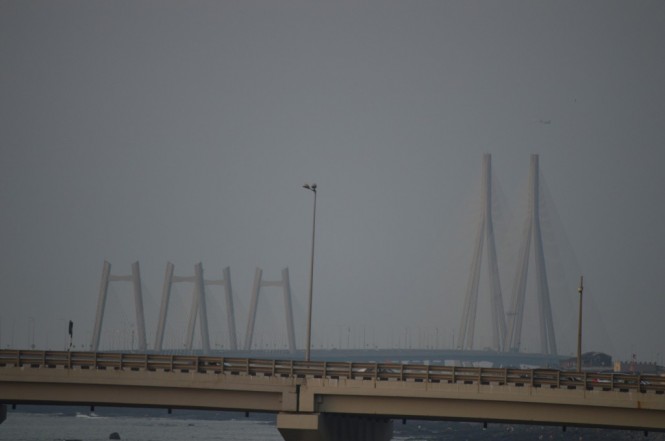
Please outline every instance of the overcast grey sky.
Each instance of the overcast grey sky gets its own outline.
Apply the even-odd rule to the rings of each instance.
[[[450,346],[457,333],[479,213],[481,154],[492,153],[496,195],[495,215],[504,301],[507,308],[526,203],[529,156],[537,152],[548,193],[543,224],[558,347],[563,354],[575,349],[576,286],[580,272],[585,275],[585,349],[604,350],[619,358],[663,359],[665,246],[663,190],[665,183],[665,1],[415,1],[340,2],[0,1],[0,10],[0,345],[28,346],[34,333],[37,346],[63,347],[66,320],[75,320],[76,345],[89,345],[103,261],[111,261],[114,274],[128,274],[132,261],[141,261],[149,342],[153,341],[166,261],[174,261],[178,275],[192,275],[195,262],[202,261],[208,278],[221,277],[222,267],[231,266],[239,336],[244,336],[251,284],[257,265],[268,280],[279,278],[282,267],[290,268],[299,344],[303,342],[309,269],[312,195],[301,188],[304,181],[319,183],[314,304],[314,346],[373,344],[387,346],[405,341]],[[113,282],[102,346],[125,343],[132,310],[130,286]],[[268,289],[259,315],[258,344],[275,345],[285,341],[279,293]],[[181,345],[190,287],[177,287],[166,343]],[[478,347],[490,346],[488,294],[480,293]],[[221,292],[210,289],[212,326],[222,329]],[[528,350],[537,348],[534,323],[524,340]],[[212,344],[225,344],[220,330]]]

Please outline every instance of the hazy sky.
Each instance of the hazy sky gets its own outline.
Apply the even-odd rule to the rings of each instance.
[[[480,209],[481,154],[492,153],[496,196],[495,215],[504,301],[507,310],[526,204],[529,156],[537,152],[548,193],[544,200],[543,229],[558,345],[562,354],[575,352],[578,277],[585,274],[585,350],[603,350],[623,360],[635,352],[641,360],[663,360],[665,245],[663,190],[665,186],[665,1],[380,1],[374,2],[216,1],[1,1],[0,9],[0,346],[27,347],[34,336],[36,345],[63,348],[67,319],[75,322],[75,344],[89,346],[103,261],[111,261],[113,274],[129,274],[132,261],[141,262],[149,344],[153,343],[165,264],[172,260],[178,275],[192,275],[194,264],[202,260],[208,278],[220,278],[223,266],[231,267],[239,337],[244,337],[252,281],[257,265],[267,280],[278,280],[282,267],[290,267],[299,344],[304,339],[313,195],[300,187],[307,181],[319,183],[314,301],[314,346],[422,344],[450,346],[457,334]],[[102,346],[125,345],[133,312],[130,286],[113,282]],[[279,290],[264,289],[256,344],[277,346],[285,341]],[[191,286],[181,285],[175,289],[166,344],[181,346]],[[212,344],[225,345],[222,291],[210,288],[210,322],[217,330]],[[482,289],[476,347],[490,346],[488,293]],[[527,321],[526,349],[537,350],[535,323]]]

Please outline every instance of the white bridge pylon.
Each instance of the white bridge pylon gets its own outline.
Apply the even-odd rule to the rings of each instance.
[[[482,212],[471,265],[460,328],[458,349],[473,349],[477,306],[482,254],[486,237],[487,245],[487,263],[489,271],[489,282],[491,306],[491,314],[493,337],[493,350],[502,351],[506,332],[505,316],[502,296],[492,216],[491,154],[484,154],[482,165],[482,191],[481,196]]]
[[[289,352],[293,354],[296,350],[294,325],[291,298],[291,293],[288,268],[282,269],[282,279],[278,281],[262,281],[262,269],[256,268],[250,308],[247,325],[246,334],[244,342],[244,350],[251,350],[259,297],[259,292],[262,287],[281,287],[283,291],[284,304],[289,346]]]
[[[172,284],[179,282],[187,282],[194,283],[194,289],[192,295],[192,300],[185,344],[186,349],[192,350],[196,322],[198,317],[203,350],[206,353],[210,352],[210,345],[205,286],[211,285],[220,285],[224,287],[226,303],[227,322],[229,335],[229,343],[232,350],[237,350],[237,341],[230,272],[229,266],[223,269],[223,278],[218,280],[206,280],[203,275],[203,267],[201,261],[194,266],[194,276],[174,276],[174,264],[168,262],[166,267],[164,283],[154,350],[161,351],[162,348]]]
[[[119,275],[111,275],[111,265],[108,261],[104,261],[95,322],[91,346],[91,350],[98,352],[101,335],[101,330],[104,316],[109,284],[112,281],[130,281],[133,285],[133,290],[137,331],[138,329],[139,349],[143,351],[147,349],[141,284],[140,269],[138,261],[132,264],[132,271],[131,275],[117,276]]]
[[[529,179],[529,198],[528,210],[518,262],[510,311],[508,333],[506,337],[505,346],[507,350],[518,352],[520,350],[525,301],[526,285],[531,245],[533,242],[535,268],[536,272],[536,292],[538,303],[539,325],[541,353],[545,354],[556,355],[557,351],[544,252],[540,222],[539,156],[535,154],[531,156]]]

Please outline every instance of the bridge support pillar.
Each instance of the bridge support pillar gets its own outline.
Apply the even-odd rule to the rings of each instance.
[[[3,404],[0,404],[0,424],[5,421],[7,414],[7,406]]]
[[[391,441],[393,432],[392,420],[378,417],[336,414],[323,414],[315,413],[311,414],[279,413],[277,419],[277,428],[285,441]]]

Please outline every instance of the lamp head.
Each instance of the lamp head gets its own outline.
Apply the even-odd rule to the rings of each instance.
[[[304,183],[303,188],[313,191],[315,194],[317,189],[317,184],[315,183],[311,184],[305,184]]]

